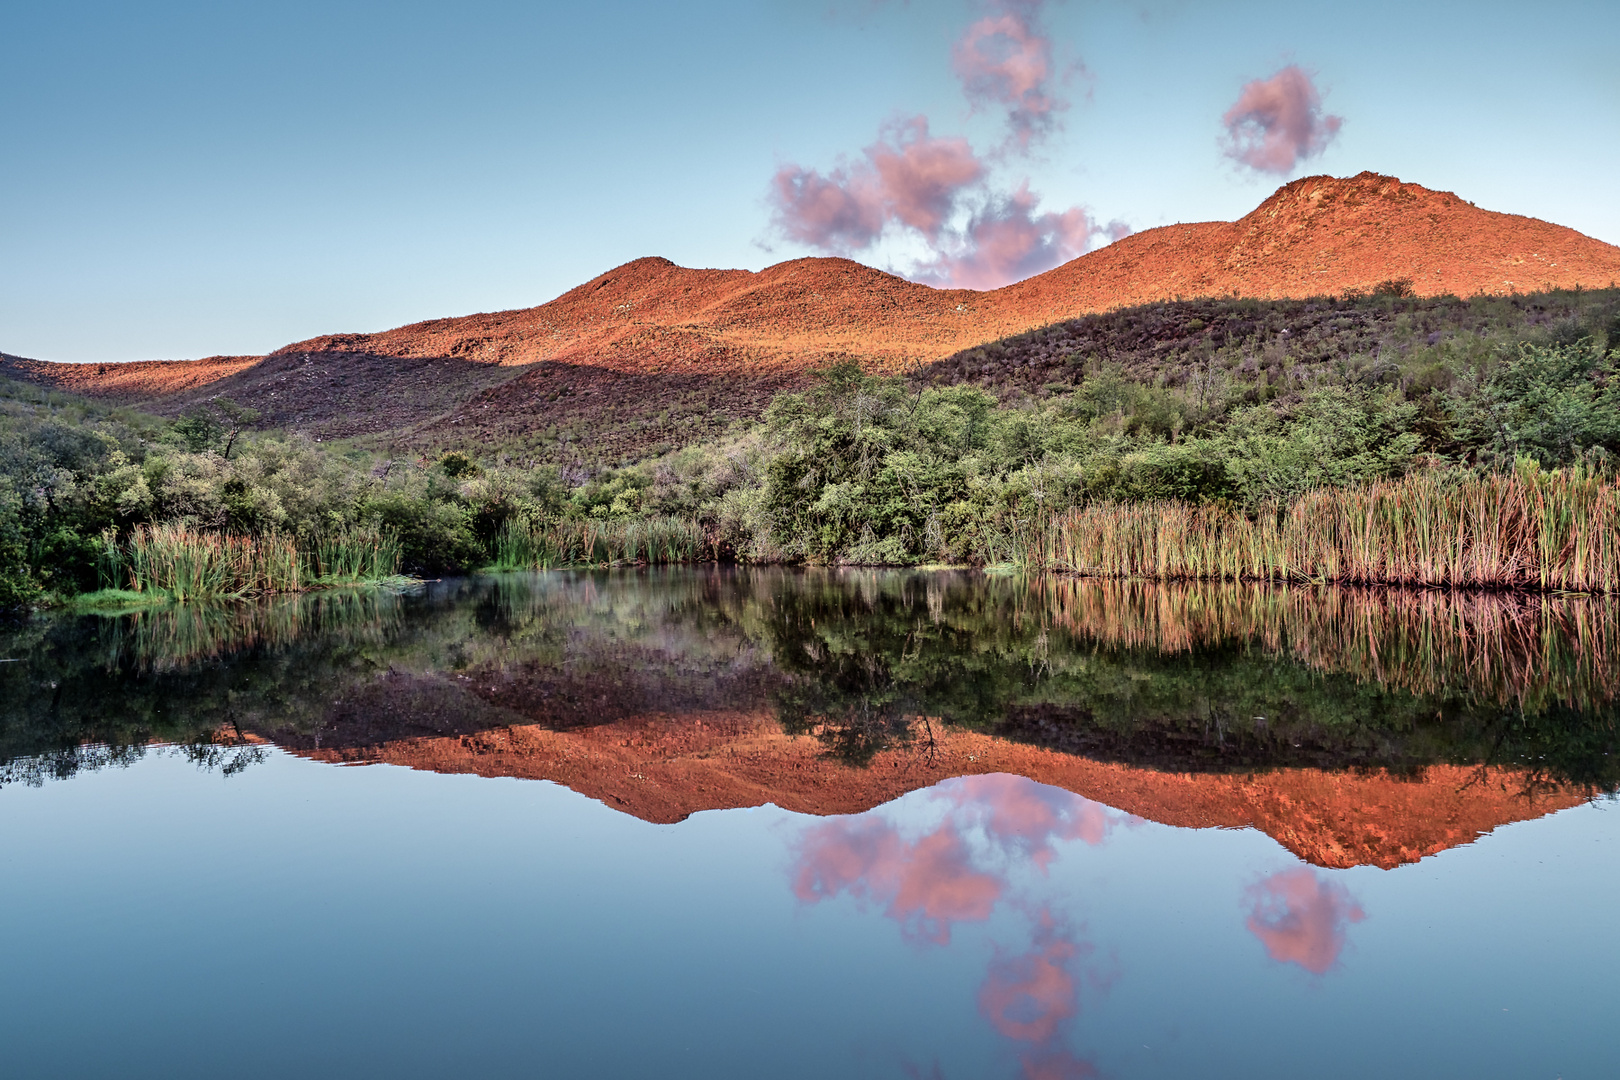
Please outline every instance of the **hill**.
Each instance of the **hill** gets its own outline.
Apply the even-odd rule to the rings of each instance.
[[[260,410],[265,422],[326,437],[365,436],[403,446],[494,440],[552,447],[590,439],[612,458],[702,437],[740,417],[757,415],[771,395],[829,362],[851,357],[878,371],[914,370],[981,345],[1077,317],[1167,300],[1226,297],[1301,299],[1394,288],[1420,298],[1607,287],[1620,279],[1620,248],[1536,219],[1480,209],[1458,197],[1370,172],[1350,178],[1310,177],[1290,182],[1237,222],[1178,224],[1137,233],[1036,277],[993,291],[936,290],[842,258],[799,258],[758,271],[686,269],[659,257],[630,261],[535,308],[433,320],[373,334],[331,334],[291,344],[265,356],[135,364],[54,364],[0,356],[0,373],[173,414],[195,400],[221,394]]]

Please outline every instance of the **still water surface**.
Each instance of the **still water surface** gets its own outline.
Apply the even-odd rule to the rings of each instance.
[[[1613,671],[1620,649],[1615,608],[1594,601],[989,579],[963,575],[686,571],[518,576],[438,583],[413,594],[348,593],[239,608],[37,620],[1,636],[0,913],[9,932],[0,979],[0,1061],[16,1076],[1029,1077],[1343,1076],[1602,1077],[1617,1075],[1620,843]]]

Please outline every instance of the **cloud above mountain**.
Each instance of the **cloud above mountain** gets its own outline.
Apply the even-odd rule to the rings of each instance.
[[[1015,149],[1025,151],[1055,128],[1057,113],[1069,106],[1052,88],[1054,70],[1052,42],[1039,24],[1040,2],[1007,3],[970,25],[952,49],[952,62],[968,100],[975,110],[1005,109],[1010,141]]]
[[[1310,77],[1299,65],[1288,65],[1266,79],[1253,80],[1243,85],[1237,100],[1223,115],[1223,153],[1238,164],[1257,172],[1287,176],[1302,163],[1321,154],[1337,135],[1343,124],[1342,117],[1323,113],[1321,95]]]
[[[998,176],[1005,161],[1026,155],[1057,128],[1057,114],[1069,104],[1056,93],[1052,42],[1040,23],[1042,0],[1003,0],[966,28],[952,49],[952,64],[973,111],[1000,111],[1007,127],[1006,141],[986,155],[976,151],[965,137],[933,135],[927,115],[915,115],[886,124],[859,156],[825,171],[788,161],[777,168],[768,191],[773,231],[781,237],[828,254],[869,257],[887,239],[917,254],[900,271],[915,280],[942,286],[991,289],[1047,270],[1131,231],[1121,222],[1098,223],[1086,206],[1047,211],[1025,177]]]

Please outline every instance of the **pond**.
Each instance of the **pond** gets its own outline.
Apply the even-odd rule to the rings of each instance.
[[[345,591],[245,605],[33,618],[0,633],[0,913],[10,930],[0,982],[0,1037],[7,1074],[34,1077],[1056,1077],[1321,1076],[1607,1077],[1620,1074],[1615,896],[1620,893],[1620,606],[1583,597],[1036,579],[953,573],[701,568],[524,574],[434,582],[410,592]]]

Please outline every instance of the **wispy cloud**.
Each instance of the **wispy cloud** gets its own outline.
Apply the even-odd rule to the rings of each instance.
[[[1068,107],[1068,102],[1056,95],[1051,86],[1054,75],[1053,44],[1038,22],[1042,3],[1000,3],[993,12],[971,24],[953,47],[952,62],[968,100],[975,109],[1005,108],[1011,147],[1024,152],[1054,129],[1058,112]]]
[[[1286,66],[1267,79],[1250,81],[1243,86],[1238,99],[1223,116],[1224,127],[1223,152],[1233,160],[1257,172],[1287,175],[1302,162],[1321,154],[1341,129],[1343,118],[1323,113],[1321,96],[1308,74],[1297,65]]]

